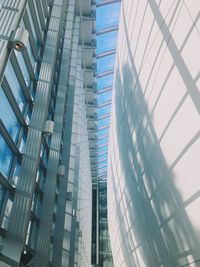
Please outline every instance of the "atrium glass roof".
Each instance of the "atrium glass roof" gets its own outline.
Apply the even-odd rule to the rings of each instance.
[[[96,23],[97,45],[96,54],[97,52],[97,120],[97,163],[98,177],[99,181],[105,181],[107,178],[107,168],[108,146],[109,132],[110,120],[111,102],[112,94],[113,74],[115,61],[116,45],[117,39],[119,18],[120,4],[120,0],[96,0]]]

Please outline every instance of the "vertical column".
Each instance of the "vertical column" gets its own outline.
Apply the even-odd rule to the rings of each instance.
[[[74,267],[77,262],[78,253],[78,249],[77,245],[78,241],[77,231],[78,231],[79,222],[77,222],[78,208],[77,210],[78,196],[79,177],[80,159],[80,128],[79,126],[81,122],[80,120],[79,113],[79,108],[81,104],[80,99],[80,93],[81,65],[81,58],[82,54],[81,47],[79,47],[77,57],[78,58],[77,63],[76,88],[75,90],[74,109],[73,125],[72,130],[72,136],[75,136],[74,141],[76,142],[72,142],[71,145],[73,148],[72,152],[70,156],[75,156],[75,164],[70,166],[70,169],[74,170],[73,171],[74,175],[72,174],[70,178],[69,176],[69,181],[73,186],[73,192],[72,211],[73,209],[72,216],[71,228],[70,245],[69,266],[70,266]],[[74,149],[74,154],[73,152]],[[71,163],[71,158],[70,161]]]
[[[39,231],[38,236],[38,240],[35,259],[34,263],[36,267],[40,267],[46,266],[48,262],[49,250],[52,228],[54,207],[55,203],[55,195],[58,171],[60,156],[61,142],[62,138],[63,122],[63,117],[65,108],[66,90],[66,83],[65,86],[59,86],[57,91],[56,102],[54,117],[54,132],[52,136],[51,141],[49,152],[49,159],[47,168],[47,172],[45,186],[44,190],[42,207],[41,211]],[[53,8],[52,13],[55,23],[53,27],[61,20],[60,25],[64,28],[63,22],[65,18],[67,9],[66,1],[57,1]],[[61,54],[63,58],[64,61],[64,55]],[[65,79],[65,83],[67,82]]]
[[[60,180],[60,182],[57,207],[55,231],[54,230],[52,265],[52,266],[57,267],[61,266],[62,262],[62,255],[64,232],[65,210],[66,206],[67,186],[67,180],[68,166],[69,150],[71,139],[71,131],[70,124],[65,115],[65,126],[63,140],[63,152],[62,159],[65,166],[65,171],[66,175]],[[71,53],[72,49],[72,36],[74,24],[75,2],[74,0],[69,0],[67,14],[64,42],[63,47],[62,58],[59,81],[58,91],[63,89],[61,88],[67,89],[67,85]],[[66,104],[67,98],[65,101],[65,106]]]
[[[71,134],[74,132],[73,124],[73,120],[75,115],[74,108],[74,102],[76,86],[77,70],[77,55],[78,51],[80,19],[81,18],[77,17],[75,19],[73,33],[73,40],[71,52],[70,68],[69,73],[68,92],[67,96],[66,115],[66,121],[65,136],[64,143],[63,158],[63,162],[66,167],[67,173],[67,178],[70,182],[70,186],[68,183],[68,191],[73,192],[73,188],[74,170],[70,166],[74,164],[75,159],[75,146],[73,145],[76,141],[76,135]],[[68,266],[69,262],[69,253],[69,249],[64,245],[68,242],[70,242],[71,223],[72,215],[72,203],[67,200],[67,208],[66,205],[66,196],[65,199],[65,207],[61,206],[63,210],[61,211],[65,213],[64,236],[62,251],[62,266]],[[53,256],[53,263],[56,267],[56,260]],[[64,194],[61,196],[64,197]]]

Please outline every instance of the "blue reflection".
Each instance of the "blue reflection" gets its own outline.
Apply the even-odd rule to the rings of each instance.
[[[16,52],[15,50],[15,54],[18,60],[22,73],[23,73],[23,77],[27,86],[28,87],[29,87],[31,79],[26,66],[24,59],[21,52]]]
[[[0,87],[0,118],[2,121],[8,132],[15,143],[17,142],[20,129],[20,124],[12,108],[11,107],[9,102],[3,91],[2,87]]]
[[[108,142],[108,137],[105,137],[101,139],[97,142],[97,145],[101,145],[107,142]]]
[[[106,101],[111,99],[112,95],[112,91],[110,91],[112,90],[108,91],[104,93],[98,95],[97,99],[97,103],[98,105],[103,103],[106,102]]]
[[[111,105],[108,105],[97,109],[97,113],[98,117],[105,115],[108,113],[110,113],[111,109]]]
[[[110,70],[114,68],[115,58],[115,54],[111,54],[113,55],[106,56],[98,59],[97,62],[97,73],[99,73]]]
[[[103,119],[102,119],[98,121],[98,127],[103,127],[104,125],[108,125],[110,122],[110,117],[108,117]]]
[[[96,29],[99,30],[105,28],[114,26],[118,25],[119,17],[119,15],[120,3],[115,3],[113,4],[107,5],[100,7],[97,8],[96,13]]]
[[[117,36],[118,32],[116,31],[112,31],[114,32],[110,32],[103,34],[97,36],[97,54],[114,49],[115,49],[117,40]]]
[[[103,135],[105,135],[109,133],[109,128],[105,128],[107,129],[98,130],[97,134],[96,132],[98,138]]]
[[[112,86],[113,82],[113,74],[109,74],[111,75],[107,75],[100,78],[98,78],[97,83],[97,90],[100,90],[106,87],[108,87]]]
[[[21,89],[21,87],[18,80],[12,65],[10,61],[8,61],[6,67],[5,72],[5,76],[10,86],[14,96],[21,111],[23,112],[26,102],[25,96],[24,95]]]
[[[0,135],[0,171],[7,179],[8,177],[10,172],[11,166],[13,159],[13,154],[9,148],[7,144],[1,134]]]
[[[106,146],[102,147],[99,148],[98,146],[97,151],[99,153],[107,151],[106,152],[108,151],[108,147]]]

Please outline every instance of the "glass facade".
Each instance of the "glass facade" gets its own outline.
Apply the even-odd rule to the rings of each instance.
[[[200,41],[199,32],[199,17],[200,5],[199,1],[150,1],[145,0],[133,1],[122,1],[114,83],[109,151],[108,184],[108,208],[109,226],[114,263],[114,267],[153,266],[200,266],[200,223],[199,216],[200,194],[199,165],[200,137],[200,126],[199,77],[200,63],[198,59]]]

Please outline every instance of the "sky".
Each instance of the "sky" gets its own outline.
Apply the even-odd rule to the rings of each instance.
[[[112,97],[112,91],[107,87],[112,87],[113,79],[113,74],[109,72],[114,69],[115,59],[115,54],[116,53],[97,58],[97,73],[99,77],[104,72],[108,72],[110,74],[97,78],[97,115],[99,119],[97,125],[98,130],[97,135],[98,138],[97,145],[98,164],[99,174],[106,173],[107,169],[107,164],[108,138],[109,128],[103,128],[110,125],[110,116],[111,104],[103,105],[110,102]],[[96,21],[97,43],[97,47],[96,52],[98,56],[102,53],[113,50],[116,48],[118,30],[108,32],[103,34],[98,34],[98,31],[112,27],[117,26],[119,21],[120,3],[111,4],[100,7],[97,7],[96,14]],[[101,2],[100,0],[96,0],[96,2]],[[104,114],[106,117],[102,118]],[[100,167],[105,166],[103,169]]]

